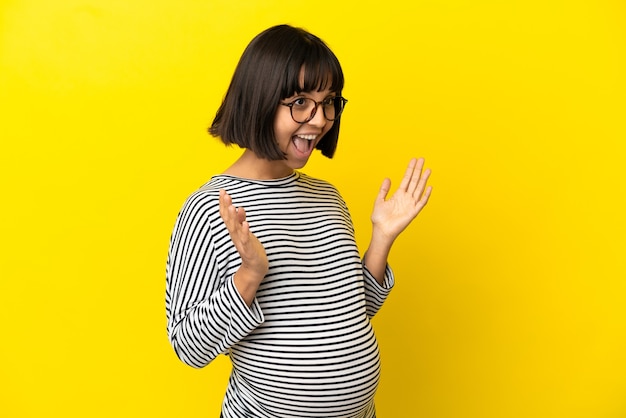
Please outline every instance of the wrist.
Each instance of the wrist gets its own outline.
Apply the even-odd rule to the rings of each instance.
[[[235,276],[239,282],[249,284],[258,284],[262,281],[264,277],[267,272],[267,268],[256,267],[247,265],[243,262],[235,274]]]
[[[385,235],[375,230],[373,230],[370,244],[365,254],[363,260],[365,266],[376,279],[380,283],[382,284],[389,254],[393,243],[393,239],[391,239]]]
[[[256,271],[245,266],[241,265],[239,269],[235,273],[233,277],[234,285],[242,298],[248,306],[251,306],[259,286],[265,275],[261,274]]]
[[[374,251],[380,254],[388,254],[394,242],[394,238],[389,236],[384,232],[374,227],[372,230],[372,234],[368,251]]]

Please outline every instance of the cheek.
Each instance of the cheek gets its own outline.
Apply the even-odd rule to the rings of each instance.
[[[334,121],[329,121],[324,128],[323,133],[325,135],[331,130],[334,125]]]
[[[274,133],[275,137],[278,141],[285,140],[285,138],[290,138],[295,132],[298,128],[298,126],[294,126],[294,124],[288,121],[277,121],[274,125]]]
[[[292,118],[287,107],[281,107],[276,114],[274,121],[274,132],[276,137],[287,134],[290,134],[290,132],[293,132],[299,128],[299,124],[295,123]]]

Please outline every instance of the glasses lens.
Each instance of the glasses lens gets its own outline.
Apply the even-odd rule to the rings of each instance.
[[[294,120],[299,123],[305,123],[312,119],[317,109],[318,103],[310,98],[299,98],[291,103],[291,113]],[[333,121],[339,117],[343,110],[345,99],[339,96],[328,98],[321,102],[323,114],[326,119],[330,121]]]
[[[296,122],[303,123],[308,121],[315,106],[315,102],[313,100],[306,98],[298,98],[292,102],[291,107],[291,113],[293,118]]]
[[[323,101],[323,106],[324,116],[325,116],[327,120],[332,121],[336,119],[336,116],[340,110],[338,111],[337,107],[338,105],[338,101],[336,97],[331,97]]]
[[[340,96],[333,97],[326,99],[323,103],[323,108],[324,114],[327,120],[332,121],[336,120],[341,114],[343,110],[345,102],[346,102],[344,98]]]

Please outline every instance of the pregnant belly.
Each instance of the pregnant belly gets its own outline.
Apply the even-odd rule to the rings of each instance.
[[[281,326],[277,324],[265,324],[243,341],[232,348],[230,353],[233,369],[229,391],[240,392],[227,394],[249,403],[250,410],[263,411],[267,416],[288,417],[360,417],[372,407],[380,372],[380,364],[377,342],[368,319],[364,318],[347,326],[319,326],[305,327]]]

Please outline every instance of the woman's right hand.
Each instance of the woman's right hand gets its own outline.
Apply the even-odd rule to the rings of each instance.
[[[233,204],[232,199],[224,189],[220,189],[219,201],[220,215],[226,226],[230,236],[241,258],[242,263],[239,269],[235,274],[234,278],[235,284],[240,294],[249,306],[252,304],[258,287],[269,269],[269,264],[265,250],[262,244],[250,230],[245,211],[242,207],[237,208]]]

